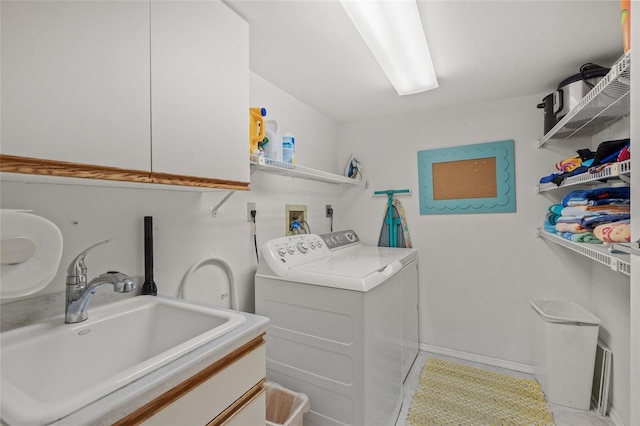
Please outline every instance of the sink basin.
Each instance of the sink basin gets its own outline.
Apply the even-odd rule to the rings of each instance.
[[[45,322],[0,333],[1,387],[2,391],[1,406],[2,420],[9,424],[45,424],[59,419],[85,406],[244,324],[246,317],[234,312],[195,304],[182,300],[156,296],[139,296],[89,310],[89,320],[75,324],[64,324],[64,315]]]

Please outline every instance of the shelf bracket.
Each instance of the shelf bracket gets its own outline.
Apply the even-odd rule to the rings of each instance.
[[[627,161],[623,162],[616,162],[612,164],[611,164],[610,168],[612,177],[616,177],[629,184],[631,184],[631,178],[625,174],[623,170],[628,170],[626,164],[629,162]]]
[[[212,217],[217,217],[217,213],[219,209],[235,192],[236,191],[231,191],[213,208],[212,213]]]
[[[626,253],[635,255],[640,256],[640,240],[637,241],[629,243],[613,243],[612,245],[612,249],[620,251]]]
[[[631,184],[631,178],[628,176],[621,174],[617,176],[617,177],[623,181],[629,184]]]

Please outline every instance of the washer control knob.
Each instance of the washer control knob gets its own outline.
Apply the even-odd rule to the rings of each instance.
[[[281,247],[277,249],[278,253],[281,257],[284,257],[286,255],[287,251],[284,247]]]
[[[323,244],[321,240],[320,239],[317,243],[317,247],[320,248],[324,245]]]
[[[287,249],[288,253],[293,255],[295,253],[296,249],[296,247],[294,246],[291,246],[287,247]]]
[[[300,241],[297,245],[298,250],[302,253],[306,253],[308,251],[309,247],[307,243],[303,241],[301,243]]]
[[[316,243],[315,241],[311,241],[309,244],[309,245],[311,249],[315,249],[316,247]]]
[[[352,232],[349,232],[345,233],[345,236],[348,241],[353,242],[355,241],[355,236]]]
[[[331,241],[333,244],[337,244],[338,242],[338,241],[335,237],[331,237]]]

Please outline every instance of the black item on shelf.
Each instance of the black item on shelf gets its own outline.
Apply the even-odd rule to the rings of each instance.
[[[615,162],[618,154],[625,147],[630,144],[630,138],[622,139],[608,141],[604,141],[599,144],[591,166],[592,167],[596,166],[610,162]]]
[[[153,231],[152,216],[144,216],[144,243],[145,265],[145,280],[143,285],[141,295],[148,295],[157,296],[157,288],[153,276]]]
[[[595,157],[595,152],[589,149],[585,148],[586,149],[580,149],[575,152],[581,157],[582,161],[586,161],[591,159]]]
[[[555,125],[558,121],[557,117],[557,113],[562,109],[562,98],[557,91],[550,94],[543,98],[542,103],[537,104],[537,108],[544,109],[544,134],[548,133]]]

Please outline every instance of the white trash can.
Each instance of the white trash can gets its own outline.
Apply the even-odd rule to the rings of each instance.
[[[530,299],[530,303],[536,314],[534,320],[534,375],[541,385],[549,402],[577,409],[589,410],[597,342],[600,320],[577,303],[549,300]]]
[[[298,393],[288,389],[276,383],[270,382],[265,382],[266,394],[266,426],[303,426],[303,416],[309,409],[309,398],[303,393]]]

